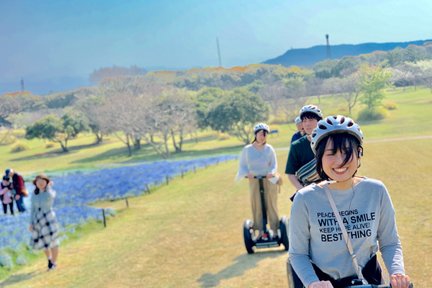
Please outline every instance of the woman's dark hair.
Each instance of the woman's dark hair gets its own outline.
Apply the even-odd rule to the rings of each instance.
[[[257,130],[254,134],[254,137],[255,135],[253,142],[252,140],[252,144],[257,141],[256,136],[260,131],[264,131],[263,132],[266,136],[268,133],[269,132],[263,129],[259,129],[261,130]],[[262,143],[265,144],[266,144],[266,142]]]
[[[337,151],[345,152],[345,158],[341,166],[341,167],[350,161],[353,156],[353,153],[359,153],[355,155],[361,155],[363,149],[359,142],[357,138],[352,135],[345,133],[341,133],[339,134],[331,134],[322,139],[318,144],[316,150],[317,168],[316,166],[317,172],[323,180],[331,180],[328,175],[324,172],[322,164],[322,159],[325,152],[325,148],[329,140],[333,142],[333,147],[332,151],[335,155]],[[356,174],[357,170],[356,171],[353,176]]]
[[[39,174],[38,177],[37,175],[33,181],[33,183],[36,187],[34,191],[35,195],[38,195],[40,193],[40,189],[37,187],[36,182],[38,179],[42,179],[46,181],[47,185],[48,186],[50,182],[50,179],[44,174]],[[44,191],[42,192],[44,192],[48,191],[46,190]]]

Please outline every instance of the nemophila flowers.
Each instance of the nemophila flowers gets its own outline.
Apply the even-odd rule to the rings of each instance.
[[[74,233],[74,225],[83,224],[92,219],[102,220],[101,209],[88,206],[88,204],[103,200],[112,200],[139,195],[145,193],[149,187],[165,184],[167,177],[172,178],[193,170],[212,165],[238,157],[231,155],[175,161],[158,161],[147,163],[102,169],[89,172],[74,172],[59,176],[50,177],[54,184],[53,188],[57,192],[54,204],[54,209],[63,232]],[[15,216],[5,215],[0,215],[0,247],[5,248],[19,249],[20,245],[29,241],[31,235],[28,231],[29,219],[29,211]],[[115,215],[115,211],[111,209],[105,209],[105,216]],[[25,198],[25,204],[29,209],[31,192],[29,197]],[[28,191],[33,191],[34,187],[30,183],[26,183]]]

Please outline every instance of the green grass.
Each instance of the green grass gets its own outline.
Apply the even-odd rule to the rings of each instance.
[[[97,203],[101,207],[113,207],[122,211],[108,221],[108,228],[103,229],[101,223],[89,223],[71,240],[61,246],[58,270],[53,273],[45,273],[45,261],[43,256],[36,257],[28,266],[12,271],[13,275],[2,284],[8,287],[117,287],[256,287],[271,284],[276,287],[286,287],[285,264],[287,254],[281,251],[270,250],[252,255],[245,255],[241,230],[243,220],[250,217],[250,207],[246,181],[233,183],[238,163],[231,161],[187,175],[184,179],[176,179],[167,186],[157,188],[148,195],[129,199],[130,209],[125,209],[124,201]],[[359,174],[382,180],[388,187],[396,210],[399,231],[404,249],[406,270],[418,287],[427,287],[432,264],[427,252],[432,250],[432,221],[429,211],[432,203],[430,195],[432,163],[432,138],[412,139],[416,137],[431,136],[432,94],[427,90],[394,91],[388,92],[387,99],[397,104],[397,109],[389,112],[388,117],[380,122],[362,124],[366,136],[365,153]],[[104,145],[94,146],[92,135],[86,135],[71,142],[71,153],[59,155],[57,147],[46,149],[43,141],[28,141],[31,151],[9,154],[10,146],[0,146],[0,161],[5,166],[11,166],[26,173],[44,170],[54,171],[70,169],[99,167],[103,165],[157,159],[150,149],[144,149],[132,158],[126,156],[124,146],[112,136]],[[243,145],[237,139],[226,139],[209,132],[203,132],[198,143],[191,139],[185,145],[185,153],[175,154],[173,158],[207,155],[214,153],[238,153]],[[272,126],[279,131],[279,135],[272,135],[269,141],[275,147],[286,148],[294,130],[294,124]],[[286,180],[279,197],[279,210],[281,215],[289,215],[291,205],[288,199],[293,190]],[[321,105],[326,114],[344,113],[331,97],[321,98]],[[278,149],[279,172],[283,173],[288,150]],[[4,272],[0,277],[8,275],[12,272]]]
[[[107,228],[93,227],[94,231],[86,234],[80,239],[61,246],[58,270],[53,273],[44,273],[45,259],[41,259],[15,273],[9,281],[11,287],[45,287],[48,283],[53,287],[258,287],[271,283],[275,287],[286,287],[285,264],[287,254],[280,249],[262,251],[253,255],[247,255],[244,248],[241,227],[243,220],[250,217],[250,207],[246,180],[235,184],[233,178],[237,168],[237,161],[232,161],[188,174],[185,178],[172,180],[169,185],[160,187],[148,195],[129,199],[130,208],[126,210],[124,201],[99,203],[101,206],[121,209],[121,213],[109,220]],[[420,141],[409,140],[397,142],[379,142],[367,144],[360,174],[382,180],[388,187],[396,210],[399,231],[404,249],[406,270],[418,287],[427,287],[432,264],[427,251],[431,251],[432,222],[429,210],[432,205],[429,190],[432,180],[429,176],[432,166],[430,162],[432,140],[425,139]],[[287,200],[293,189],[289,184],[285,184],[279,196],[279,210],[281,215],[289,215],[291,203]],[[281,173],[286,157],[286,151],[278,151],[278,159]]]
[[[4,167],[12,167],[26,175],[32,174],[43,171],[47,172],[63,170],[96,168],[114,163],[127,163],[141,161],[149,161],[160,159],[148,145],[144,145],[140,151],[135,151],[133,157],[128,157],[125,145],[114,136],[107,137],[105,142],[100,145],[94,145],[94,136],[89,134],[83,135],[69,142],[70,153],[62,153],[58,144],[51,148],[47,148],[44,140],[27,140],[23,138],[23,130],[14,133],[20,142],[26,144],[31,149],[17,153],[10,152],[14,144],[6,145],[0,145],[0,161]],[[404,90],[396,89],[387,92],[386,101],[390,101],[396,104],[397,110],[388,111],[388,117],[380,121],[368,123],[360,123],[366,136],[366,140],[383,138],[395,138],[426,135],[432,135],[432,127],[430,119],[432,112],[432,94],[429,89],[416,89],[409,88]],[[187,135],[184,147],[184,152],[171,154],[171,159],[212,155],[216,154],[239,153],[244,144],[237,139],[232,138],[209,131],[204,131],[195,136]],[[347,112],[344,102],[338,97],[321,97],[319,103],[316,97],[310,99],[309,103],[320,105],[325,115],[340,114],[346,114]],[[269,142],[275,147],[288,147],[292,135],[295,131],[293,123],[281,125],[271,125],[271,129],[279,129],[279,135],[271,135]],[[354,116],[362,109],[362,105],[357,105],[353,112]]]

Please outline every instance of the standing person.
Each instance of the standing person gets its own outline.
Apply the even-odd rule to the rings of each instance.
[[[310,185],[297,192],[291,211],[289,234],[290,243],[289,256],[291,264],[304,286],[309,288],[324,287],[345,287],[352,284],[353,280],[358,279],[362,282],[377,285],[382,283],[381,271],[376,255],[379,249],[390,276],[392,288],[408,288],[410,278],[405,274],[402,249],[396,225],[394,208],[385,185],[380,181],[356,175],[363,152],[363,134],[358,125],[350,118],[338,115],[319,121],[318,126],[312,135],[311,145],[317,160],[317,170],[324,181]]]
[[[298,132],[294,133],[291,139],[291,142],[289,143],[292,143],[297,140],[304,136],[304,132],[301,118],[298,116],[297,116],[294,121],[296,125],[297,131]]]
[[[11,178],[14,190],[15,190],[15,199],[17,206],[18,211],[21,213],[25,212],[26,210],[23,200],[25,200],[22,198],[28,196],[28,193],[26,189],[23,177],[12,169],[6,169],[5,172],[6,176]]]
[[[10,178],[6,176],[3,176],[2,182],[1,184],[0,197],[3,207],[4,214],[7,214],[7,206],[9,206],[11,214],[12,215],[14,215],[13,200],[13,193],[12,195],[13,189],[11,181],[10,183]]]
[[[33,183],[35,186],[34,194],[32,195],[31,208],[31,213],[29,231],[32,233],[30,246],[34,249],[38,250],[43,249],[48,261],[48,269],[51,270],[56,268],[57,263],[59,242],[58,237],[58,224],[53,208],[53,204],[56,193],[51,187],[50,180],[47,176],[40,174],[34,179]]]
[[[259,123],[254,128],[254,133],[255,137],[252,143],[243,148],[240,158],[239,169],[236,178],[238,180],[247,177],[249,180],[249,187],[252,210],[253,218],[253,229],[258,231],[258,237],[266,238],[267,235],[262,234],[266,227],[263,228],[261,202],[259,187],[259,180],[254,178],[254,176],[267,176],[263,181],[265,193],[265,202],[270,228],[270,238],[277,238],[279,226],[279,221],[277,203],[278,189],[275,176],[278,177],[277,172],[277,161],[275,152],[272,146],[267,143],[267,136],[270,131],[269,127],[264,123]]]
[[[299,116],[302,121],[302,124],[305,135],[301,138],[291,144],[286,165],[285,173],[288,175],[288,179],[297,190],[308,184],[315,182],[319,180],[319,176],[316,172],[316,162],[315,157],[310,145],[312,131],[316,128],[318,121],[322,119],[322,112],[316,105],[304,105],[299,112]]]

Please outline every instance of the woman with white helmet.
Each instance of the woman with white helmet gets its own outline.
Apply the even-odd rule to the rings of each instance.
[[[290,247],[289,256],[290,263],[304,286],[308,288],[327,287],[345,287],[351,285],[354,281],[372,284],[381,284],[381,269],[377,261],[376,255],[379,249],[390,276],[392,288],[409,288],[409,277],[405,274],[401,244],[397,231],[394,208],[385,185],[380,181],[356,175],[363,152],[363,134],[358,125],[350,118],[338,115],[328,117],[320,121],[312,134],[311,148],[316,155],[318,173],[324,181],[310,185],[298,191],[292,207],[289,230]]]
[[[242,151],[240,158],[239,168],[236,179],[239,180],[246,177],[249,179],[249,187],[253,218],[253,229],[259,231],[258,237],[263,236],[264,226],[263,228],[262,217],[261,202],[259,188],[259,181],[253,176],[266,176],[267,179],[264,182],[266,208],[272,235],[269,237],[276,237],[279,226],[279,221],[277,205],[277,197],[278,193],[277,184],[273,183],[277,172],[277,161],[275,152],[272,146],[267,143],[267,136],[270,131],[269,126],[264,123],[258,123],[254,128],[254,133],[255,137],[252,143],[245,146]]]

